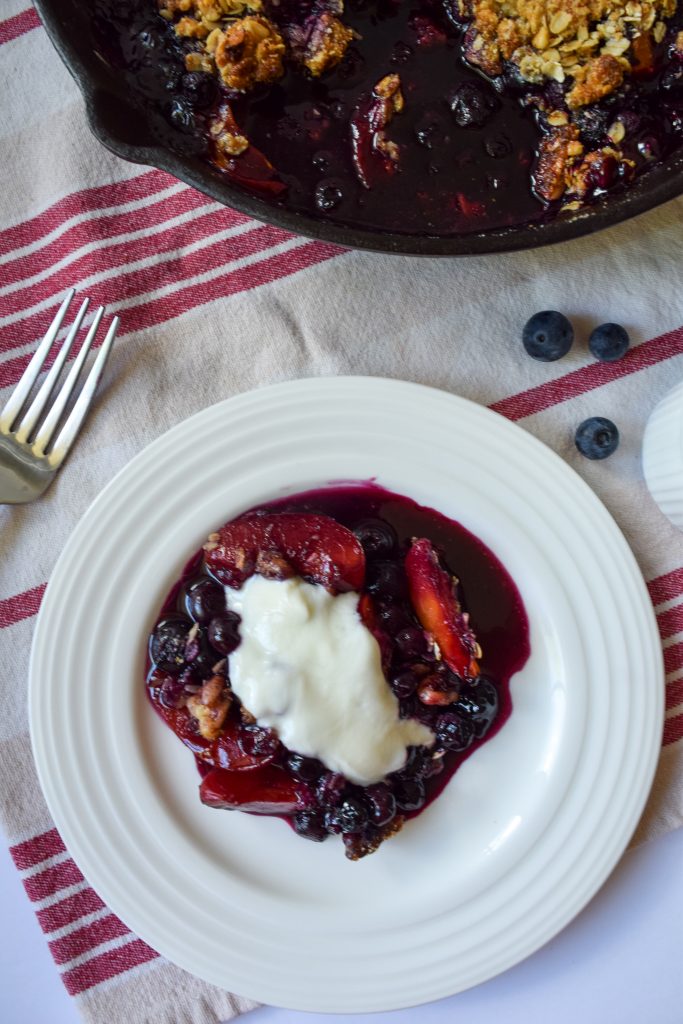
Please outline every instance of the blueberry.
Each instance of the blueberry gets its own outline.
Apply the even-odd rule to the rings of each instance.
[[[333,210],[341,203],[344,198],[344,193],[341,187],[335,182],[331,180],[327,180],[320,183],[315,190],[315,203],[319,210],[326,212]]]
[[[410,747],[405,765],[395,775],[402,779],[414,779],[423,780],[431,777],[439,773],[443,767],[441,758],[432,758],[432,751],[419,747]]]
[[[181,96],[174,99],[171,105],[170,114],[170,120],[175,127],[184,132],[194,132],[196,125],[195,116],[191,105],[187,98]]]
[[[367,519],[358,524],[354,530],[354,534],[361,544],[367,557],[386,556],[393,552],[397,543],[397,538],[394,530],[389,524],[379,519]]]
[[[610,154],[601,153],[592,164],[587,177],[588,186],[597,191],[605,191],[614,184],[619,172],[619,165],[616,159]]]
[[[629,348],[630,341],[628,333],[621,325],[614,323],[605,323],[595,328],[592,332],[589,339],[589,348],[594,357],[600,361],[611,362],[621,359]]]
[[[655,161],[660,159],[661,155],[661,147],[658,138],[651,134],[646,134],[637,141],[637,148],[639,153],[646,161]]]
[[[574,334],[572,326],[568,319],[562,314],[556,311],[549,310],[536,313],[527,322],[523,330],[522,340],[526,352],[532,357],[541,361],[554,361],[566,355],[572,345]]]
[[[157,60],[155,69],[159,78],[163,81],[163,86],[166,91],[173,92],[178,91],[183,73],[179,66],[172,60]]]
[[[189,72],[183,76],[181,81],[183,94],[192,106],[198,109],[206,109],[216,100],[218,89],[217,83],[212,75],[204,72]]]
[[[415,693],[418,683],[418,678],[411,669],[404,669],[392,677],[391,684],[392,690],[399,700],[404,700],[410,697]]]
[[[187,698],[187,694],[182,680],[168,676],[164,681],[159,690],[159,700],[162,705],[168,709],[177,709],[184,705]]]
[[[411,623],[404,609],[397,605],[393,604],[388,605],[380,606],[378,615],[382,628],[391,636],[393,636]]]
[[[286,762],[287,767],[292,774],[302,781],[311,782],[318,780],[324,771],[324,767],[319,760],[294,753],[290,753],[287,757]]]
[[[415,626],[407,626],[396,634],[395,639],[395,643],[399,652],[403,657],[412,659],[420,657],[425,654],[427,647],[427,643],[423,631]]]
[[[416,126],[415,131],[416,137],[419,144],[430,150],[439,142],[441,137],[444,133],[444,128],[442,120],[439,116],[431,112],[427,111],[421,117]]]
[[[660,80],[660,88],[672,95],[680,96],[683,92],[683,68],[680,64],[671,66],[665,70]]]
[[[445,712],[438,716],[435,725],[435,730],[437,738],[441,744],[449,750],[462,751],[469,747],[474,737],[474,727],[471,722],[454,712]]]
[[[506,135],[502,134],[496,134],[486,138],[484,142],[484,148],[488,156],[498,159],[508,155],[512,149],[512,144]]]
[[[615,451],[619,443],[619,431],[615,424],[607,418],[601,417],[592,417],[582,422],[577,429],[575,437],[575,444],[580,453],[589,459],[596,460],[607,458]]]
[[[328,808],[324,813],[323,819],[324,821],[324,826],[328,833],[334,834],[338,835],[342,833],[342,825],[338,808]]]
[[[178,675],[184,666],[187,635],[191,625],[189,620],[183,617],[170,617],[160,621],[155,628],[150,638],[149,651],[150,658],[157,667],[170,674]]]
[[[184,653],[185,661],[195,674],[203,678],[213,674],[213,667],[217,661],[215,650],[212,650],[207,638],[206,631],[198,629],[192,639],[187,640]]]
[[[226,607],[224,590],[218,583],[205,577],[193,584],[188,590],[185,603],[188,612],[193,619],[201,624],[208,624],[212,619],[225,611]]]
[[[477,682],[462,689],[454,708],[471,722],[477,735],[480,736],[484,734],[495,717],[498,709],[498,692],[494,683],[484,677],[480,677]]]
[[[430,678],[429,683],[430,687],[442,692],[451,692],[454,690],[459,691],[463,685],[463,679],[446,666],[442,660],[436,664],[430,672]]]
[[[245,754],[252,757],[261,758],[270,757],[275,754],[279,745],[279,740],[276,733],[272,730],[255,725],[241,727],[239,738],[239,743]]]
[[[224,614],[217,616],[210,621],[208,629],[208,640],[214,650],[223,655],[228,655],[238,646],[240,639],[238,628],[240,620],[239,616],[233,612],[225,612]]]
[[[138,33],[138,38],[143,48],[147,50],[152,50],[156,49],[159,43],[159,39],[151,32],[146,29]]]
[[[311,161],[315,169],[323,173],[329,172],[334,163],[334,158],[333,154],[327,151],[319,151],[314,154]]]
[[[463,128],[480,128],[488,121],[498,105],[497,101],[491,96],[486,94],[478,85],[471,83],[462,83],[452,93],[449,100],[449,105],[457,125]]]
[[[398,807],[407,811],[416,810],[423,806],[426,800],[424,785],[419,779],[408,779],[399,777],[393,780],[393,787],[394,793]]]
[[[294,816],[294,828],[297,834],[303,837],[316,842],[321,842],[327,838],[328,832],[322,815],[318,812],[310,810],[304,810],[297,812]]]
[[[369,810],[370,821],[377,826],[387,825],[394,817],[396,812],[396,800],[394,795],[388,787],[383,782],[366,788],[365,797]]]
[[[378,562],[368,567],[368,579],[367,588],[369,592],[385,599],[399,600],[405,595],[407,587],[404,573],[398,564],[391,562]]]
[[[360,831],[366,825],[368,816],[367,812],[359,800],[347,796],[342,802],[336,812],[339,824],[343,833],[355,833]]]
[[[581,134],[581,140],[591,149],[597,148],[604,144],[606,135],[613,116],[612,112],[608,109],[601,108],[596,105],[591,105],[578,111],[575,116],[575,122]]]
[[[319,779],[316,789],[316,796],[319,803],[323,806],[331,808],[335,807],[341,803],[343,795],[347,785],[347,781],[344,776],[339,773],[328,772]]]
[[[402,42],[397,42],[394,46],[392,55],[389,62],[393,64],[403,64],[409,61],[414,52],[411,46]]]
[[[678,103],[671,105],[666,105],[664,109],[672,131],[679,133],[683,131],[683,107],[680,101]],[[632,167],[630,171],[634,171]]]
[[[425,779],[431,778],[441,773],[444,768],[444,762],[443,757],[445,750],[438,748],[432,748],[429,754],[425,754],[422,771],[422,778]]]

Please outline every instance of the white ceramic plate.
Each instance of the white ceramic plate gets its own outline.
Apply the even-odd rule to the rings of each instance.
[[[30,716],[35,757],[49,808],[76,862],[113,911],[165,957],[212,983],[268,1003],[306,1010],[349,1012],[392,1009],[446,996],[490,978],[533,952],[571,920],[602,884],[628,843],[649,792],[659,748],[663,713],[663,661],[650,602],[633,556],[611,517],[583,481],[543,444],[490,411],[456,397],[412,384],[377,379],[338,378],[292,382],[241,395],[195,415],[150,445],[114,479],[80,522],[58,562],[42,604],[31,661]],[[532,657],[512,682],[513,714],[503,729],[466,762],[439,799],[374,856],[352,864],[334,839],[320,845],[301,840],[279,821],[213,810],[200,805],[193,759],[147,705],[143,684],[145,639],[163,597],[185,562],[213,528],[253,504],[330,481],[371,478],[459,520],[495,551],[519,586],[530,618]]]

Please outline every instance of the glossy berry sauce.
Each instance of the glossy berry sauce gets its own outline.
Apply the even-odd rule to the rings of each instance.
[[[211,162],[207,123],[213,111],[228,99],[240,128],[276,170],[272,180],[249,181],[232,174],[232,182],[276,205],[346,225],[420,235],[447,236],[550,219],[558,215],[558,204],[542,202],[533,191],[534,161],[543,128],[534,107],[539,96],[553,109],[563,102],[556,83],[535,87],[509,74],[491,83],[462,59],[462,27],[454,20],[449,0],[345,0],[344,22],[359,32],[340,64],[317,79],[290,67],[281,80],[243,95],[225,90],[212,75],[184,73],[184,55],[195,43],[180,40],[156,12],[153,0],[92,0],[98,47],[102,59],[114,67],[130,98],[142,105],[152,133],[170,148]],[[683,61],[667,58],[667,49],[682,21],[677,13],[665,41],[656,48],[656,66],[645,75],[631,77],[618,92],[580,111],[576,121],[587,150],[608,144],[607,129],[618,116],[627,127],[623,155],[634,164],[628,176],[641,174],[665,159],[683,144]],[[406,108],[389,123],[386,135],[400,147],[400,159],[396,173],[382,174],[366,189],[354,168],[351,140],[353,115],[382,77],[399,73]],[[620,174],[613,174],[609,160],[585,199],[589,203],[629,185]],[[286,14],[289,7],[281,2],[274,8]],[[299,6],[291,2],[293,23]]]
[[[381,828],[373,820],[414,817],[439,794],[462,762],[501,728],[511,713],[510,679],[525,663],[530,653],[527,617],[518,590],[506,570],[486,546],[462,526],[435,511],[370,483],[338,486],[298,494],[259,507],[258,512],[323,513],[351,530],[364,547],[366,566],[364,593],[370,594],[379,625],[390,643],[384,659],[386,679],[398,698],[401,716],[420,718],[437,736],[434,748],[410,748],[406,766],[386,778],[384,783],[364,789],[327,770],[321,762],[285,749],[274,732],[246,720],[235,695],[221,736],[211,743],[200,736],[183,702],[217,669],[229,679],[229,654],[239,643],[239,620],[225,609],[224,589],[208,574],[203,549],[195,554],[166,598],[151,638],[146,690],[154,707],[194,754],[203,777],[213,766],[239,770],[242,787],[248,790],[250,770],[267,764],[271,777],[293,778],[304,794],[297,813],[288,818],[300,835],[317,841],[341,832],[350,857],[358,856],[358,841],[381,839]],[[440,554],[444,568],[459,579],[458,595],[483,652],[479,678],[465,685],[436,660],[410,602],[404,565],[406,552],[415,537],[428,538]],[[421,702],[416,691],[425,674],[435,672],[446,688],[455,682],[460,693],[457,702],[442,707]]]

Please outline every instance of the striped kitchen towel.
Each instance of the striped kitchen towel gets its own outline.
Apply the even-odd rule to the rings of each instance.
[[[410,379],[444,388],[490,406],[543,439],[583,475],[616,517],[639,560],[657,612],[667,671],[667,714],[658,778],[636,838],[641,841],[680,825],[683,819],[683,537],[658,513],[643,483],[639,457],[644,425],[653,406],[683,375],[683,296],[679,279],[683,200],[594,237],[535,252],[465,260],[423,260],[352,253],[290,235],[224,208],[161,172],[125,164],[103,149],[89,133],[80,96],[25,0],[3,0],[0,21],[0,66],[4,88],[0,132],[0,404],[18,380],[67,287],[73,284],[123,317],[97,408],[63,472],[41,502],[22,507],[0,507],[0,654],[3,715],[0,730],[0,820],[64,983],[89,1021],[216,1022],[249,1008],[249,1003],[191,978],[159,957],[107,909],[70,859],[44,805],[33,766],[27,728],[26,677],[33,626],[47,579],[68,534],[98,492],[143,446],[180,420],[214,401],[261,384],[302,376],[355,372]],[[565,310],[576,326],[579,341],[566,359],[549,365],[532,361],[520,349],[520,327],[533,311],[547,308]],[[575,426],[588,415],[607,415],[620,426],[622,441],[616,454],[601,464],[585,461],[572,444]],[[623,361],[598,365],[589,355],[584,341],[593,326],[608,319],[625,323],[635,344]]]

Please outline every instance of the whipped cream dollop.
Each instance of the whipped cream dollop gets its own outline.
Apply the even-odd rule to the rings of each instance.
[[[371,785],[404,765],[408,745],[432,745],[435,737],[429,728],[414,719],[400,719],[398,702],[383,675],[379,645],[358,615],[358,593],[332,594],[299,578],[275,580],[254,575],[239,589],[226,588],[228,608],[241,616],[241,643],[229,657],[229,674],[233,691],[261,724],[276,730],[282,742],[292,751],[321,760],[330,769],[361,785]]]

